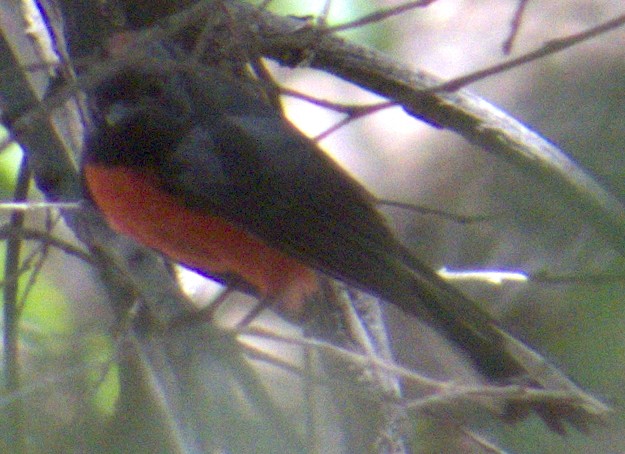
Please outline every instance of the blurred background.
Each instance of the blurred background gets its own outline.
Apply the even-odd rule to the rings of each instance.
[[[347,125],[320,142],[321,146],[379,197],[469,216],[486,216],[486,220],[462,224],[441,217],[392,208],[382,208],[402,239],[433,267],[459,271],[500,270],[566,276],[625,273],[624,261],[590,226],[583,214],[570,212],[564,204],[509,165],[450,132],[438,130],[411,117],[398,107],[387,109]],[[616,408],[614,418],[588,435],[573,432],[565,438],[548,431],[536,417],[510,426],[488,424],[478,430],[510,452],[545,453],[625,452],[625,418],[622,411],[625,385],[625,313],[623,279],[607,282],[598,279],[587,282],[549,283],[534,281],[495,284],[476,281],[454,281],[466,292],[481,301],[517,335],[531,344],[584,388]],[[70,438],[72,417],[89,406],[89,417],[98,420],[114,412],[118,386],[109,331],[111,320],[104,296],[84,262],[50,248],[32,289],[28,283],[28,273],[20,278],[23,295],[23,369],[28,371],[27,390],[41,426],[33,430],[37,439],[61,438],[60,429]],[[472,84],[468,89],[491,102],[562,148],[621,200],[625,200],[625,30],[620,29],[577,45],[573,48]],[[425,70],[448,80],[505,60],[502,50],[518,0],[437,0],[430,5],[366,27],[340,33],[350,40],[373,47],[417,70]],[[515,56],[536,49],[548,41],[584,30],[623,13],[623,3],[616,0],[557,0],[542,2],[529,0],[511,54]],[[402,314],[389,314],[397,356],[403,362],[441,378],[455,375],[457,363],[418,346],[432,342],[432,332],[402,322]],[[336,78],[304,68],[287,69],[268,62],[281,84],[330,101],[365,104],[378,98]],[[288,117],[311,138],[317,136],[342,118],[338,115],[287,96],[282,100]],[[344,23],[400,1],[333,0],[328,17],[328,25]],[[319,15],[325,1],[275,1],[269,5],[270,11],[297,16]],[[20,151],[12,147],[0,155],[2,196],[10,199]],[[208,300],[215,288],[185,274],[184,283],[197,300]],[[270,376],[269,382],[279,389],[292,380],[288,374]],[[436,437],[426,422],[416,426],[414,436]],[[53,221],[37,215],[28,217],[33,226]],[[54,233],[71,239],[69,231],[60,225]],[[40,260],[41,253],[33,247],[33,261]]]

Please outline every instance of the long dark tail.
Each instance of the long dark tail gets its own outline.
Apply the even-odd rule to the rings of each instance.
[[[500,329],[492,317],[475,302],[471,300],[445,281],[428,267],[410,254],[404,251],[402,260],[392,272],[396,279],[394,283],[386,285],[380,290],[381,296],[402,308],[406,312],[416,316],[437,329],[467,354],[477,368],[486,378],[499,382],[506,382],[524,373],[523,368],[507,350]]]
[[[554,367],[550,365],[536,352],[504,331],[487,312],[440,277],[408,252],[404,252],[404,257],[392,272],[395,277],[395,285],[386,285],[379,289],[380,296],[385,298],[433,326],[459,347],[472,361],[480,373],[497,384],[519,384],[534,388],[563,391],[571,394],[571,401],[547,401],[525,402],[521,399],[506,409],[506,415],[511,419],[517,419],[533,409],[551,429],[564,434],[566,422],[581,430],[585,430],[590,422],[600,420],[609,412],[609,408],[583,391]]]

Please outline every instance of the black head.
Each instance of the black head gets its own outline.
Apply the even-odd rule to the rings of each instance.
[[[95,113],[94,127],[86,139],[84,160],[89,162],[114,165],[143,166],[156,164],[165,152],[171,149],[190,127],[191,121],[191,114],[188,102],[183,96],[177,96],[172,92],[166,79],[139,72],[125,72],[106,82],[96,89],[91,97]]]

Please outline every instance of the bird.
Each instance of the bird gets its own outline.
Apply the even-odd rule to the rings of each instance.
[[[486,310],[443,279],[400,242],[376,207],[376,197],[293,125],[279,111],[245,83],[216,68],[161,70],[138,64],[124,69],[90,90],[96,121],[86,140],[80,172],[86,197],[114,230],[203,275],[244,290],[290,314],[299,316],[321,290],[321,276],[327,276],[380,298],[427,323],[459,347],[485,378],[496,384],[520,383],[527,375],[525,367],[507,347],[501,327]],[[544,409],[538,410],[551,428],[561,433],[568,412]]]

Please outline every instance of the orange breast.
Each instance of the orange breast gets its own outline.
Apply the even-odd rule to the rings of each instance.
[[[314,271],[300,262],[271,247],[255,236],[240,229],[222,218],[197,210],[186,208],[181,200],[159,189],[157,178],[152,172],[143,172],[121,167],[89,164],[84,167],[84,176],[93,200],[113,228],[147,246],[162,252],[173,260],[212,276],[237,276],[257,291],[259,296],[271,300],[293,315],[299,314],[305,299],[318,289],[317,275]]]

